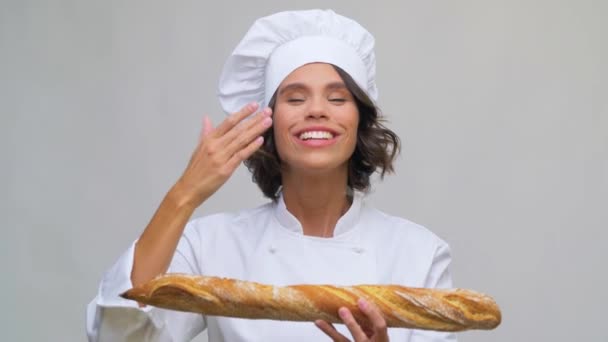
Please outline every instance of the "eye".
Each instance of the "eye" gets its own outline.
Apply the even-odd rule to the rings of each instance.
[[[286,101],[289,103],[293,103],[295,104],[299,103],[304,102],[304,99],[300,98],[290,98]]]
[[[343,103],[347,101],[345,98],[330,98],[329,100],[330,102],[339,103]]]

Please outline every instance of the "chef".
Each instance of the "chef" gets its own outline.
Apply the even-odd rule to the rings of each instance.
[[[441,288],[452,287],[448,267],[451,259],[448,245],[429,230],[408,220],[383,213],[366,202],[365,194],[370,188],[370,176],[376,171],[382,175],[393,170],[393,163],[400,147],[398,137],[382,124],[376,104],[374,37],[361,25],[330,10],[310,10],[277,13],[257,20],[227,60],[219,82],[219,100],[228,117],[216,127],[205,117],[200,140],[184,172],[167,193],[144,232],[103,276],[97,295],[87,307],[87,333],[90,341],[189,341],[207,328],[210,341],[396,341],[423,342],[456,341],[455,334],[387,327],[375,304],[360,299],[358,305],[374,326],[362,328],[345,307],[338,312],[344,323],[332,325],[325,321],[295,322],[238,319],[172,311],[143,305],[120,298],[119,294],[160,274],[174,272],[233,278],[275,285],[304,284],[397,284],[414,287]],[[224,184],[243,161],[252,173],[253,179],[270,202],[255,208],[191,219],[192,212],[208,199]]]

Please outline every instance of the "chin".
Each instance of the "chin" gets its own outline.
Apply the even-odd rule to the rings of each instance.
[[[343,169],[347,169],[348,165],[348,161],[342,161],[330,160],[323,158],[314,158],[316,159],[302,160],[292,161],[287,163],[289,170],[297,171],[303,173],[318,174],[329,173]]]

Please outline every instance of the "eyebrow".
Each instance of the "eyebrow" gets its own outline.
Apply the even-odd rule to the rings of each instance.
[[[280,95],[290,90],[303,89],[309,89],[309,87],[303,83],[297,82],[295,82],[287,85],[280,89],[278,94]],[[335,81],[337,82],[332,82],[326,85],[325,88],[331,90],[344,89],[348,89],[344,83],[343,82]]]

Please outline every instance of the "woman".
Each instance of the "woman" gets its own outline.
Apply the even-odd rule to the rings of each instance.
[[[87,329],[90,340],[137,340],[186,341],[207,328],[210,341],[303,341],[332,339],[336,341],[456,341],[453,334],[388,328],[374,304],[359,300],[360,307],[374,325],[365,332],[346,308],[338,311],[345,324],[334,326],[326,322],[284,322],[213,317],[146,307],[121,299],[118,294],[168,271],[235,278],[276,285],[315,283],[343,285],[365,283],[391,283],[421,287],[451,287],[448,269],[450,258],[448,245],[426,229],[404,219],[389,216],[368,206],[363,200],[363,192],[370,187],[369,178],[374,171],[389,172],[400,142],[395,134],[381,125],[373,101],[376,97],[373,37],[358,24],[331,11],[312,10],[280,13],[257,20],[229,59],[220,80],[220,100],[225,110],[233,113],[215,129],[206,118],[200,141],[184,173],[168,193],[142,235],[103,277],[98,295],[88,306]],[[193,211],[215,193],[243,160],[252,172],[254,179],[271,203],[235,214],[223,213],[188,221]],[[262,109],[256,102],[269,105]]]

